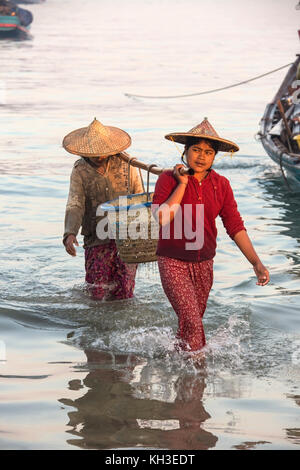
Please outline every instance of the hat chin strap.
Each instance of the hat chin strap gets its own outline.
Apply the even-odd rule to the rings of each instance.
[[[184,150],[183,154],[181,150],[171,135],[170,138],[175,145],[177,149],[181,156],[182,158],[185,152],[185,150]]]

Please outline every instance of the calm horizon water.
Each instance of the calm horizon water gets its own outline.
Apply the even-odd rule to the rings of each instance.
[[[289,191],[278,167],[265,153],[255,136],[266,105],[274,96],[288,68],[248,84],[217,93],[180,99],[147,99],[127,98],[126,93],[159,96],[201,92],[239,82],[292,62],[299,51],[298,29],[300,12],[295,10],[296,0],[226,0],[130,0],[126,2],[119,0],[49,0],[39,5],[26,6],[34,13],[30,40],[0,39],[0,174],[1,214],[0,237],[0,449],[231,449],[269,449],[300,450],[300,187]],[[206,115],[221,136],[238,143],[240,150],[233,158],[219,154],[214,165],[216,171],[229,178],[250,237],[258,254],[270,271],[271,281],[266,287],[257,286],[254,271],[218,222],[218,248],[214,263],[214,282],[203,321],[208,343],[205,369],[197,369],[174,350],[177,319],[162,290],[156,264],[139,266],[134,299],[114,302],[94,301],[88,297],[84,284],[84,252],[80,235],[76,259],[65,253],[61,240],[70,173],[76,157],[66,153],[61,145],[63,137],[72,130],[88,125],[95,117],[104,124],[120,127],[132,136],[132,145],[127,151],[144,162],[169,167],[180,161],[179,149],[163,137],[169,132],[186,131],[202,121]],[[157,178],[151,176],[151,188]]]

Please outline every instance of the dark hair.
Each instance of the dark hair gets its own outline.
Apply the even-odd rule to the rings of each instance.
[[[210,145],[215,152],[215,156],[218,152],[219,148],[219,143],[215,141],[209,139],[193,137],[187,137],[183,154],[182,153],[181,159],[184,164],[186,164],[186,162],[184,160],[184,156],[188,150],[191,146],[202,141]]]

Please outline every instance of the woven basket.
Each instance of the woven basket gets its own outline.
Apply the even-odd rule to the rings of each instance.
[[[147,173],[147,192],[136,194],[128,194],[118,198],[101,205],[101,209],[107,212],[108,220],[109,224],[110,238],[115,238],[119,254],[123,262],[128,263],[144,263],[156,261],[157,259],[156,253],[159,234],[159,225],[152,215],[151,206],[152,205],[153,193],[149,193],[149,171],[153,165],[150,165]],[[128,171],[128,193],[130,186],[130,171]],[[130,160],[127,168],[130,170]]]

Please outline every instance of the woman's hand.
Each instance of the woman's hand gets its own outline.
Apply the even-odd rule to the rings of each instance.
[[[245,229],[243,229],[234,236],[234,240],[237,245],[241,251],[248,260],[252,265],[258,280],[259,281],[255,284],[264,286],[269,282],[270,278],[269,273],[265,266],[261,262],[255,250],[254,249],[250,239]]]
[[[179,183],[166,201],[162,204],[159,207],[153,215],[159,222],[160,226],[164,226],[171,223],[175,216],[180,206],[182,200],[185,193],[186,187],[188,183],[188,175],[181,175],[178,170],[183,167],[184,169],[184,165],[180,164],[174,165],[173,175]]]
[[[267,284],[270,280],[269,272],[265,266],[259,261],[253,265],[253,268],[257,277],[258,280],[259,281],[255,284],[263,286]]]
[[[176,179],[177,180],[179,184],[183,184],[187,185],[188,183],[188,175],[181,175],[179,172],[180,168],[185,168],[183,164],[178,164],[174,166],[173,174]]]
[[[76,256],[76,250],[74,246],[74,244],[77,246],[79,246],[78,242],[75,235],[71,234],[66,238],[65,244],[65,248],[68,253],[72,256]]]

